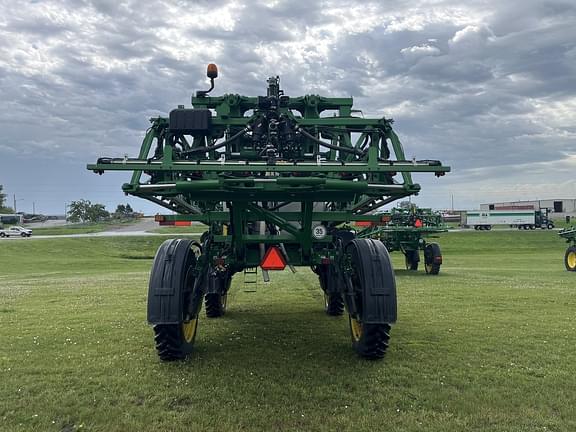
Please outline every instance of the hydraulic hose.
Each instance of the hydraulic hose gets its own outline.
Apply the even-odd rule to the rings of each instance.
[[[182,152],[182,154],[188,154],[202,152],[206,152],[216,150],[225,146],[250,131],[252,129],[248,126],[242,130],[238,132],[228,139],[215,145],[203,147],[199,147]]]
[[[360,151],[354,148],[343,147],[327,143],[317,138],[299,126],[297,126],[296,131],[301,133],[308,138],[316,142],[321,145],[331,149],[340,151],[342,152],[351,153],[358,156],[364,156],[365,152]]]

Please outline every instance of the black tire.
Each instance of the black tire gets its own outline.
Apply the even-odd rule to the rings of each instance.
[[[205,294],[205,310],[207,318],[217,318],[222,316],[225,314],[227,303],[227,294],[211,293],[213,294]]]
[[[344,299],[340,293],[329,293],[331,294],[324,293],[325,305],[325,311],[327,315],[334,316],[341,316],[344,311]]]
[[[554,228],[554,224],[550,223],[547,224],[547,229],[550,230]]]
[[[231,284],[232,275],[228,275],[223,279],[219,278],[213,281],[218,284],[217,286],[217,292],[210,292],[205,295],[205,306],[206,316],[209,318],[217,318],[222,316],[225,314],[227,307],[227,294]]]
[[[576,246],[571,246],[567,248],[564,261],[566,269],[569,271],[576,271]]]
[[[23,232],[19,235],[22,235],[20,236],[24,238],[28,235],[27,234]]]
[[[393,268],[387,251],[382,242],[369,239],[358,239],[353,241],[348,249],[351,253],[352,265],[355,270],[351,276],[350,281],[354,290],[354,304],[356,310],[354,314],[350,312],[351,308],[348,305],[349,315],[349,323],[352,346],[355,352],[360,356],[366,359],[380,359],[384,357],[389,345],[391,323],[396,321],[396,288]],[[386,313],[381,318],[383,322],[376,323],[365,323],[366,318],[375,313],[375,305]],[[376,290],[387,294],[375,297],[371,294]],[[374,322],[374,315],[370,318]],[[363,309],[366,305],[368,310]]]
[[[530,225],[529,228],[531,230],[535,230],[536,228],[536,226],[534,225]]]
[[[427,274],[432,275],[439,275],[440,269],[442,262],[442,256],[441,252],[440,247],[437,243],[431,243],[426,246],[424,253],[425,263],[425,269]]]
[[[419,259],[419,251],[417,250],[407,250],[405,253],[405,261],[406,269],[412,271],[417,271],[418,269],[420,257]]]
[[[169,361],[184,360],[188,354],[192,352],[197,330],[198,320],[197,318],[190,322],[189,327],[183,325],[167,324],[159,324],[153,326],[155,343],[158,356],[163,361]]]
[[[379,359],[384,357],[389,345],[390,334],[391,326],[388,324],[363,324],[351,317],[349,319],[352,342],[354,350],[362,357],[368,359]]]
[[[322,265],[317,267],[317,271],[321,288],[324,293],[324,309],[327,315],[334,316],[341,316],[344,311],[344,300],[342,295],[334,285],[338,283],[336,271],[332,265]]]
[[[181,239],[166,240],[160,247],[155,256],[151,273],[148,297],[148,320],[154,323],[153,327],[155,344],[158,356],[163,361],[183,360],[192,352],[197,332],[198,322],[198,309],[192,317],[188,311],[192,301],[193,289],[195,281],[192,271],[196,264],[197,252],[193,249],[197,242]],[[160,318],[157,314],[162,310],[161,304],[166,308],[170,304],[179,305],[174,309],[169,310],[175,313],[168,318],[160,313]],[[173,291],[173,296],[157,296],[158,289],[163,290],[169,289]],[[170,297],[170,303],[159,303],[159,297]],[[199,309],[202,304],[201,300],[197,303]]]
[[[3,231],[1,234],[0,232],[0,237],[4,238],[6,235]]]
[[[313,270],[318,276],[320,286],[323,292],[326,292],[328,284],[327,277],[327,272],[328,266],[326,265],[321,265],[314,267]]]

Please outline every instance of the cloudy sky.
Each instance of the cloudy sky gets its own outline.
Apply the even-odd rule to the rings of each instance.
[[[423,190],[416,203],[437,208],[450,208],[452,195],[456,208],[477,208],[480,203],[499,200],[576,197],[576,3],[572,0],[509,1],[483,0],[340,1],[280,0],[273,1],[163,0],[148,2],[133,0],[62,0],[14,1],[0,0],[0,181],[11,198],[15,193],[19,210],[61,214],[67,201],[84,198],[103,203],[112,211],[118,203],[130,201],[135,208],[154,213],[158,209],[142,201],[124,198],[119,186],[129,178],[128,173],[108,173],[99,177],[84,169],[99,156],[136,156],[150,116],[164,115],[179,104],[188,104],[193,90],[206,88],[205,65],[214,61],[221,69],[214,93],[264,94],[266,77],[278,74],[287,95],[312,93],[333,96],[353,96],[365,115],[393,117],[408,156],[420,159],[440,159],[454,170],[440,180],[431,175],[416,176]]]

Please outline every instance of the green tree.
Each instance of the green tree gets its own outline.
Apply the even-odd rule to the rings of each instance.
[[[14,210],[10,207],[5,206],[6,202],[6,198],[7,196],[3,191],[3,185],[0,185],[0,213],[5,214],[9,214],[14,213]]]
[[[119,204],[116,209],[116,210],[113,215],[114,217],[119,218],[130,218],[134,217],[134,212],[130,204],[122,205],[124,204]]]
[[[105,210],[105,206],[102,204],[93,204],[88,200],[81,199],[77,201],[72,201],[69,207],[67,218],[70,222],[96,222],[108,219],[110,216],[109,212]]]

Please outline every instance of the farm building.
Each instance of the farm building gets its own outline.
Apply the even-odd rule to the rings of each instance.
[[[567,215],[572,218],[576,218],[576,198],[571,198],[567,199],[548,199],[538,200],[516,201],[481,204],[479,210],[497,210],[520,209],[549,209],[551,219],[564,219]]]

